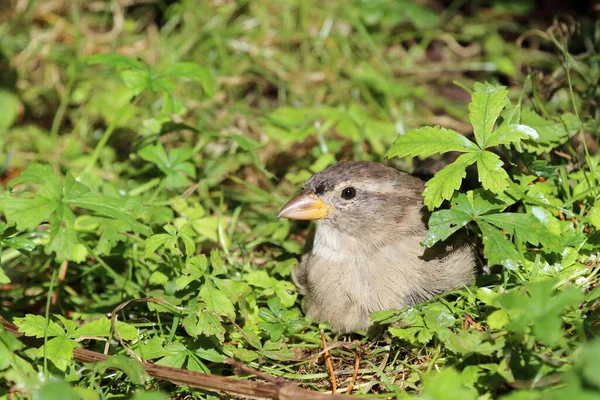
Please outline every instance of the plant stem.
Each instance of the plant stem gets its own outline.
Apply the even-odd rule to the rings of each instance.
[[[49,312],[57,273],[58,268],[54,268],[52,274],[47,296],[46,306],[45,313],[44,338],[43,357],[43,365],[44,375],[45,381],[48,381],[49,375],[48,369],[47,350],[48,334],[49,316]]]

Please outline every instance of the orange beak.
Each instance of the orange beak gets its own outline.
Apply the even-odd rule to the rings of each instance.
[[[318,196],[311,192],[302,191],[288,202],[280,211],[277,216],[291,219],[302,220],[316,220],[326,218],[328,214],[328,208]]]

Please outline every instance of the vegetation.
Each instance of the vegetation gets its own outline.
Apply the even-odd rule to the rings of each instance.
[[[231,367],[230,359],[314,391],[332,390],[320,331],[324,330],[340,392],[353,384],[353,394],[365,397],[449,399],[592,399],[600,392],[599,288],[600,210],[599,125],[600,33],[594,9],[548,10],[537,2],[391,1],[222,1],[218,2],[121,0],[82,2],[11,0],[0,5],[0,143],[3,150],[0,238],[0,316],[17,325],[24,339],[0,329],[0,396],[11,398],[108,398],[225,397],[229,395],[148,379],[133,357],[159,365],[253,380],[266,379]],[[484,272],[472,286],[408,309],[379,312],[371,317],[383,327],[377,334],[338,335],[304,318],[301,301],[289,276],[306,243],[308,225],[275,218],[277,212],[310,175],[340,160],[385,160],[397,168],[429,178],[424,203],[432,211],[426,245],[433,245],[460,230],[469,232],[481,254]],[[118,356],[100,366],[75,360],[73,351],[81,347]]]

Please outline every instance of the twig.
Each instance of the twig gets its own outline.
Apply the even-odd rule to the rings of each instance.
[[[336,380],[331,355],[328,349],[327,348],[327,343],[325,337],[324,331],[322,329],[321,332],[321,338],[322,340],[328,366],[330,374],[332,387],[332,394],[336,395],[337,387]]]
[[[332,395],[303,389],[292,383],[282,382],[276,384],[251,381],[244,381],[228,377],[206,374],[200,372],[170,367],[161,366],[142,361],[140,364],[150,376],[169,381],[175,384],[207,390],[218,391],[239,395],[278,400],[294,400],[298,399],[311,400],[347,400],[354,398],[343,395]],[[76,347],[73,352],[74,359],[80,362],[89,363],[101,362],[110,359],[112,356]],[[23,336],[15,325],[0,317],[0,321],[6,330],[18,337]],[[40,343],[32,338],[25,338],[32,343]],[[107,368],[116,369],[112,367],[108,363]]]
[[[346,392],[347,395],[351,394],[352,390],[357,378],[359,367],[360,361],[360,357],[359,353],[356,353],[355,356],[354,370],[351,381]]]
[[[241,371],[252,374],[259,378],[271,383],[275,384],[279,384],[285,381],[281,378],[278,378],[265,373],[261,371],[255,369],[240,362],[229,358],[225,358],[224,363],[231,365],[237,368]]]
[[[470,315],[466,313],[465,313],[462,315],[465,320],[464,324],[463,329],[466,330],[467,323],[472,326],[477,330],[481,332],[485,332],[485,328],[481,327],[480,325],[476,323]]]

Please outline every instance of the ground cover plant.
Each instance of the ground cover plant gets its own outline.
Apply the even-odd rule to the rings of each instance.
[[[120,0],[83,2],[11,0],[0,4],[0,143],[3,150],[0,237],[0,316],[21,333],[0,329],[0,395],[7,398],[168,398],[239,398],[234,392],[199,389],[151,378],[138,361],[260,383],[281,379],[317,393],[331,391],[334,372],[337,392],[374,398],[485,399],[596,399],[600,390],[600,352],[597,274],[600,243],[599,160],[600,28],[593,2],[567,6],[552,2],[374,1],[197,2]],[[378,332],[338,335],[321,325],[307,321],[289,273],[305,249],[311,227],[276,218],[276,213],[309,176],[340,160],[379,160],[427,179],[425,206],[431,211],[426,247],[460,232],[469,234],[478,251],[483,269],[474,285],[407,309],[378,312],[370,317],[380,325]],[[98,364],[77,357],[83,348],[115,356]]]

